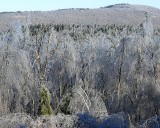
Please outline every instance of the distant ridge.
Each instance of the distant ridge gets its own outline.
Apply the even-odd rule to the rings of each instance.
[[[133,5],[125,3],[121,3],[123,4],[119,4],[111,5],[95,9],[81,8],[73,9],[75,8],[69,9],[63,9],[52,11],[40,11],[22,12],[18,11],[13,13],[11,12],[6,12],[0,13],[0,31],[3,31],[16,26],[15,25],[15,24],[20,23],[21,25],[32,24],[43,24],[41,23],[48,24],[71,24],[92,25],[96,25],[94,24],[101,25],[112,24],[137,26],[140,25],[145,18],[145,14],[147,13],[152,19],[153,24],[155,29],[156,28],[160,28],[160,9],[155,8],[150,6],[140,5]]]
[[[110,5],[103,7],[100,8],[108,8],[119,7],[123,7],[121,8],[126,7],[131,4],[125,3],[121,3],[119,4]]]

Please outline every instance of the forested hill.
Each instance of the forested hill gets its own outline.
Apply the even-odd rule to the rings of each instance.
[[[159,120],[160,116],[160,38],[160,27],[159,22],[160,10],[152,7],[137,5],[120,4],[94,9],[71,9],[46,12],[27,12],[1,13],[0,16],[0,105],[0,128],[24,128],[28,127],[49,128],[142,128],[157,128],[160,124]]]
[[[44,23],[46,24],[50,23],[55,24],[73,24],[92,25],[96,25],[94,24],[101,25],[112,24],[114,23],[120,25],[127,25],[136,26],[140,25],[144,18],[147,14],[152,17],[153,21],[154,28],[155,28],[159,27],[160,23],[160,10],[149,6],[137,5],[122,4],[118,4],[116,5],[112,5],[104,7],[93,9],[87,9],[83,8],[77,9],[64,9],[52,11],[40,12],[42,11],[32,12],[19,12],[21,11],[15,12],[4,12],[0,13],[0,30],[4,30],[12,27],[18,24],[24,25],[27,24],[40,24]]]

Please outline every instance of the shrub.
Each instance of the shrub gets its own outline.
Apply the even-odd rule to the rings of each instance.
[[[69,112],[68,108],[70,101],[70,99],[72,95],[73,94],[69,93],[62,98],[62,102],[60,106],[61,113],[62,112],[65,114],[70,114],[70,110]]]

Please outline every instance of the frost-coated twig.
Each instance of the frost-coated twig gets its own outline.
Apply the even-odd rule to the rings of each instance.
[[[91,104],[91,103],[85,91],[80,87],[75,91],[82,97],[82,98],[89,112]]]

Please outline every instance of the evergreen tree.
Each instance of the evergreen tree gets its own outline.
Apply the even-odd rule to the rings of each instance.
[[[51,99],[50,93],[48,89],[46,87],[42,87],[42,89],[40,91],[40,115],[52,115],[53,113],[53,111],[50,105]]]

